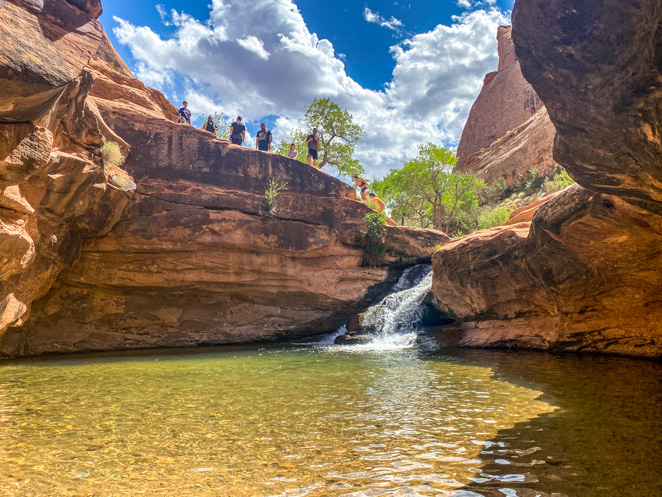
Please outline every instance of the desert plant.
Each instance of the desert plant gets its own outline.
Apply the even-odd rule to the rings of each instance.
[[[287,189],[287,182],[278,182],[275,178],[271,178],[268,183],[267,189],[265,191],[263,208],[260,214],[263,222],[267,222],[272,219],[275,214],[277,209],[278,197],[279,192]]]
[[[546,178],[543,184],[542,189],[545,194],[550,194],[562,190],[571,185],[575,183],[575,182],[569,175],[566,170],[559,168],[553,178]]]
[[[539,188],[542,184],[542,179],[540,176],[540,172],[538,168],[534,167],[523,173],[519,173],[518,177],[518,181],[515,188],[515,192],[527,192],[529,193],[533,190]]]
[[[369,266],[376,267],[381,263],[387,251],[387,247],[385,243],[385,237],[387,220],[387,216],[382,212],[375,212],[364,215],[363,222],[366,223],[366,227],[359,230],[359,234],[357,238],[357,243],[364,251],[364,263]]]
[[[104,163],[115,166],[119,166],[125,161],[121,153],[119,146],[116,142],[111,142],[107,141],[102,145],[101,150],[101,154],[103,158]]]
[[[509,188],[505,179],[503,176],[500,176],[495,180],[488,186],[483,191],[481,195],[484,199],[484,203],[488,204],[493,205],[497,203],[507,197],[510,192]]]

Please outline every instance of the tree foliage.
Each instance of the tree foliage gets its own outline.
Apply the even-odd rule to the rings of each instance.
[[[318,153],[318,165],[320,169],[328,165],[336,168],[340,175],[351,177],[355,174],[364,174],[363,168],[353,156],[356,144],[366,135],[363,127],[353,122],[353,116],[346,110],[341,108],[329,99],[315,99],[305,112],[305,119],[309,133],[313,128],[317,128],[320,141],[320,145]],[[304,153],[307,157],[307,146]]]
[[[216,137],[222,139],[229,139],[229,133],[230,125],[229,118],[225,114],[216,112],[212,115],[213,122],[214,122],[218,128],[218,131],[215,132]],[[208,115],[200,114],[197,125],[200,129],[206,123],[208,119]]]
[[[305,140],[307,135],[302,129],[295,128],[290,133],[287,139],[280,142],[278,146],[275,150],[275,152],[286,157],[287,157],[290,149],[291,143],[295,143],[298,154],[297,160],[303,162],[307,162],[307,151],[308,149]]]
[[[373,181],[372,186],[381,198],[386,198],[392,209],[392,218],[405,220],[405,224],[416,225],[423,227],[432,227],[454,235],[459,229],[458,222],[462,214],[478,206],[478,197],[476,192],[487,187],[482,180],[471,174],[453,174],[452,169],[457,160],[455,154],[449,149],[429,143],[419,147],[418,156],[403,163],[402,169],[392,169],[388,175],[381,180]]]

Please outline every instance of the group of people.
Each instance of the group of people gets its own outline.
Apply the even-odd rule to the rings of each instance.
[[[368,193],[368,182],[358,176],[354,176],[354,189],[360,188],[360,194],[363,201],[375,204],[382,213],[385,209],[385,203],[372,192]],[[317,168],[318,153],[320,146],[320,141],[317,128],[313,128],[312,133],[307,136],[305,142],[308,148],[307,163]],[[230,126],[229,135],[231,143],[238,145],[243,145],[246,137],[246,127],[243,122],[241,116],[237,116]],[[270,151],[272,146],[273,136],[270,130],[266,128],[265,123],[260,123],[260,129],[256,136],[256,149],[263,151]],[[188,107],[188,102],[184,101],[182,106],[179,110],[179,123],[191,125],[191,113]],[[214,121],[213,117],[210,115],[202,127],[202,129],[214,134],[218,131],[218,127]],[[298,159],[298,153],[295,143],[291,143],[287,156],[292,159]]]

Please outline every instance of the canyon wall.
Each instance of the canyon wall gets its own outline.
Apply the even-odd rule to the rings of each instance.
[[[0,244],[4,248],[0,262],[0,356],[31,355],[40,353],[230,343],[303,337],[330,331],[364,307],[393,281],[405,265],[429,260],[436,247],[449,241],[442,232],[389,226],[385,235],[389,251],[381,268],[366,267],[358,238],[368,206],[357,201],[349,185],[301,162],[233,145],[202,130],[174,123],[178,111],[161,94],[137,81],[116,53],[99,24],[97,2],[78,2],[84,11],[63,0],[44,0],[43,4],[10,1],[0,11],[0,84],[9,89],[0,102],[0,175],[5,198],[0,205]],[[100,149],[105,140],[117,143],[126,160],[121,167],[104,161]],[[266,212],[265,195],[270,179],[285,185],[273,210]],[[9,25],[21,25],[20,35],[30,40],[36,51],[24,50]]]
[[[444,345],[515,347],[612,353],[650,357],[662,356],[662,169],[662,29],[662,8],[657,0],[630,3],[613,0],[517,0],[513,14],[513,36],[523,73],[543,100],[557,132],[554,157],[578,183],[540,204],[532,220],[479,232],[445,246],[433,257],[434,278],[433,291],[439,308],[459,321],[443,330],[438,339]]]

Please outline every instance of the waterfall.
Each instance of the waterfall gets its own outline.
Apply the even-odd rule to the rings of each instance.
[[[425,266],[425,271],[420,277],[413,280],[405,273],[394,287],[394,292],[387,296],[378,304],[370,308],[363,314],[362,328],[374,330],[377,334],[389,335],[415,332],[420,330],[421,322],[425,315],[426,309],[423,302],[432,285],[432,271],[429,266]]]

